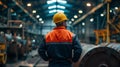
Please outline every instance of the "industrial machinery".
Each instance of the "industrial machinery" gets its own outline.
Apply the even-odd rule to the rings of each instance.
[[[7,59],[9,59],[9,57],[17,58],[18,57],[18,53],[19,54],[22,52],[18,52],[18,50],[19,44],[17,44],[21,42],[20,39],[21,38],[19,38],[16,36],[15,36],[17,32],[22,32],[22,28],[18,28],[6,27],[0,27],[0,30],[4,32],[5,33],[3,38],[2,36],[0,39],[3,39],[7,42],[3,43],[2,42],[0,46],[2,47],[0,49],[2,49],[2,51],[5,51],[7,55]],[[9,33],[10,32],[12,33]],[[4,39],[4,38],[5,38],[6,39]],[[20,48],[21,48],[21,47],[20,46]],[[13,60],[13,59],[12,58],[12,60]]]
[[[7,58],[6,49],[6,44],[4,43],[0,43],[0,63],[1,65],[5,65],[6,63]]]
[[[1,45],[1,49],[4,50],[6,50],[4,48],[6,47],[7,58],[9,62],[10,57],[11,59],[11,61],[17,61],[17,60],[19,56],[23,57],[25,52],[25,45],[23,45],[24,38],[23,40],[22,36],[23,38],[23,29],[21,25],[22,21],[16,20],[17,21],[11,20],[9,22],[9,26],[5,27],[0,27],[0,31],[4,32],[5,34],[4,35],[6,39],[5,38],[6,42],[6,46],[4,46],[4,44]],[[0,38],[1,39],[3,39],[3,37]]]
[[[108,17],[109,19],[107,21],[106,29],[104,29],[94,30],[94,32],[96,36],[96,40],[95,44],[99,44],[100,38],[102,38],[103,42],[109,42],[107,43],[114,42],[120,42],[120,39],[118,38],[120,35],[120,6],[116,12],[115,11],[116,14],[114,16],[110,15],[112,16],[111,19]],[[110,16],[109,13],[108,15]]]
[[[0,34],[0,66],[4,66],[6,63],[7,58],[6,49],[6,45],[4,37],[4,33],[2,31]]]

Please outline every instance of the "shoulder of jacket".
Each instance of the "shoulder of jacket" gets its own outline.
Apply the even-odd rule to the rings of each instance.
[[[49,32],[43,37],[45,38],[52,34],[54,31],[55,30],[53,30]]]
[[[73,37],[76,36],[74,33],[68,30],[67,30]]]

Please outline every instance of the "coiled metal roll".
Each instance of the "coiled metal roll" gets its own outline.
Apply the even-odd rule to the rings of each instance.
[[[73,64],[74,67],[120,67],[120,55],[118,46],[113,47],[115,46],[112,45],[102,46],[101,45],[97,46],[93,45],[85,45],[81,47],[83,48],[83,50],[82,54],[78,62]],[[112,48],[110,47],[112,46]],[[114,47],[114,50],[113,48]]]

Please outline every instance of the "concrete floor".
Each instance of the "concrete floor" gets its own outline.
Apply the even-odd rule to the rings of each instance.
[[[35,64],[37,65],[36,66],[37,67],[47,67],[48,66],[48,62],[43,61],[39,56],[37,52],[37,50],[34,50],[29,53],[27,58],[25,59],[27,60],[19,60],[16,62],[7,63],[6,66],[7,67],[33,67]],[[37,64],[36,63],[37,63],[39,64]]]

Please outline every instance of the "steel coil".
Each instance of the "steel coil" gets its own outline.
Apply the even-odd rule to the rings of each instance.
[[[106,46],[109,47],[119,52],[120,54],[120,44],[118,43],[111,43],[108,45]]]
[[[78,62],[74,63],[73,66],[76,67],[120,67],[120,53],[116,50],[110,47],[102,46],[87,45],[83,45],[85,46],[82,46],[83,50],[82,54]]]

